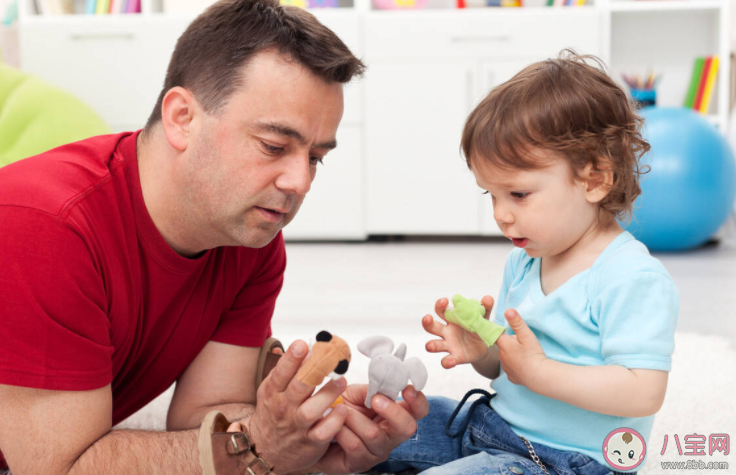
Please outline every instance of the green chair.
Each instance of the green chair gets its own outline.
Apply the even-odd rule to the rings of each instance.
[[[98,115],[77,98],[31,75],[0,63],[0,167],[21,159],[41,153],[58,146],[98,135],[110,133],[110,129]]]

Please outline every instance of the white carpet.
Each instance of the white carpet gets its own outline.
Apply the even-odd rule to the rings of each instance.
[[[659,462],[686,462],[690,460],[709,462],[729,462],[729,470],[736,470],[736,457],[718,452],[708,456],[707,440],[710,434],[723,433],[736,437],[736,348],[725,338],[687,333],[676,333],[676,346],[666,399],[663,407],[656,417],[652,435],[649,441],[647,465],[638,473],[645,475],[660,473],[677,473],[681,470],[663,470]],[[487,387],[487,382],[467,366],[444,371],[439,362],[442,357],[424,352],[425,336],[418,322],[415,328],[391,326],[391,331],[383,331],[397,343],[403,341],[408,345],[407,357],[420,356],[429,370],[429,380],[424,392],[429,395],[440,395],[459,399],[466,391],[475,387]],[[347,340],[354,352],[347,378],[349,383],[366,383],[369,359],[356,351],[357,342],[364,337],[375,333],[376,327],[367,332],[361,328],[333,325],[328,329]],[[164,430],[166,412],[172,393],[173,387],[117,427]],[[314,325],[296,325],[292,323],[287,326],[274,325],[274,333],[286,344],[298,338],[307,340],[322,329]],[[678,455],[674,439],[676,433],[679,437],[683,451],[687,451],[684,444],[684,436],[698,433],[706,437],[705,457]],[[665,435],[669,435],[666,453],[660,456]]]

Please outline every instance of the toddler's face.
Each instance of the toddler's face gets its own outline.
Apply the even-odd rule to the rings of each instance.
[[[491,195],[494,212],[494,218],[505,236],[513,241],[516,246],[523,247],[530,257],[544,257],[557,255],[571,248],[596,222],[599,205],[586,201],[586,184],[575,179],[569,165],[561,159],[552,159],[549,165],[544,168],[527,170],[517,169],[510,170],[497,167],[480,157],[473,160],[473,171],[477,184]]]

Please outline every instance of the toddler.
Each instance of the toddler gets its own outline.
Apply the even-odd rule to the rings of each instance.
[[[394,451],[379,470],[398,471],[414,467],[429,475],[491,474],[588,475],[635,471],[641,468],[654,417],[664,401],[678,315],[678,293],[667,271],[629,232],[623,231],[615,218],[626,219],[639,192],[639,157],[650,149],[640,134],[641,121],[623,91],[607,74],[599,59],[565,50],[559,57],[530,65],[507,82],[493,89],[467,118],[462,137],[462,151],[478,185],[490,196],[497,225],[516,247],[507,258],[494,320],[508,329],[490,348],[476,335],[444,320],[448,299],[439,299],[434,308],[443,323],[426,314],[421,323],[427,332],[438,337],[425,345],[430,353],[446,352],[441,365],[447,369],[470,363],[479,374],[490,379],[494,395],[482,390],[471,390],[460,403],[444,398],[431,398],[429,415],[418,422],[417,434]],[[487,295],[481,301],[489,318],[495,301]],[[467,406],[463,404],[473,392],[483,395]]]

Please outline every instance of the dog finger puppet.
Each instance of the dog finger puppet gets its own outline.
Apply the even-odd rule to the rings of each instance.
[[[297,372],[297,378],[301,381],[312,386],[319,386],[325,378],[334,374],[334,380],[347,373],[351,356],[348,344],[342,339],[326,331],[320,331],[316,337],[316,342],[312,345],[309,355]]]
[[[505,331],[505,327],[490,321],[484,318],[485,312],[485,308],[479,301],[472,299],[467,299],[457,293],[452,299],[454,307],[450,308],[445,311],[445,318],[448,322],[456,324],[469,331],[478,334],[480,337],[490,348],[496,341]]]
[[[371,408],[371,400],[375,394],[380,393],[395,401],[402,390],[407,386],[410,379],[417,390],[422,390],[427,382],[428,376],[426,368],[419,358],[415,357],[404,360],[406,353],[406,345],[402,343],[392,355],[394,344],[390,338],[383,336],[374,336],[363,339],[358,345],[358,350],[371,359],[369,366],[369,380],[368,391],[365,402],[366,408]]]

